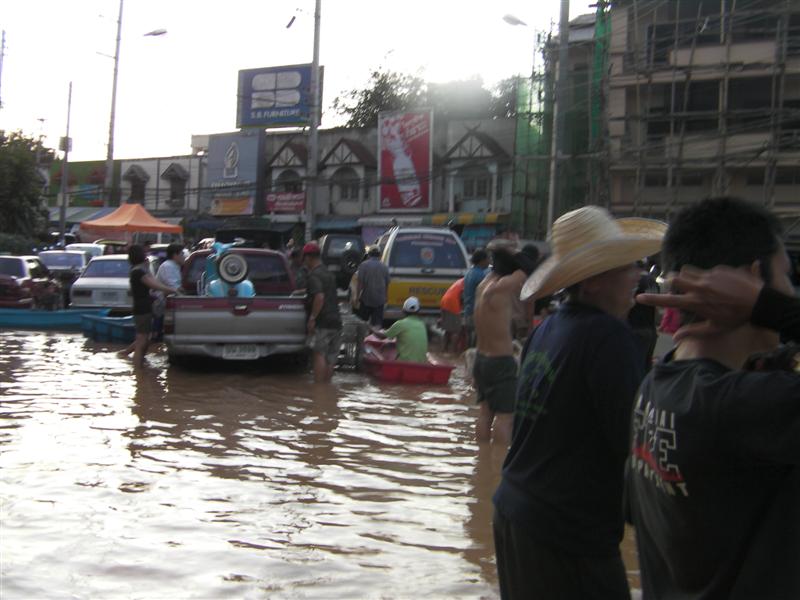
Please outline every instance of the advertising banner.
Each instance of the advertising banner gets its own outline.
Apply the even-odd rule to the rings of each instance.
[[[240,70],[238,79],[237,128],[254,127],[267,128],[274,127],[306,126],[310,125],[312,100],[311,75],[313,65],[307,64]],[[322,95],[322,84],[323,68],[320,66],[320,98]]]
[[[209,136],[207,172],[210,201],[210,211],[212,215],[237,216],[254,214],[255,201],[258,196],[259,174],[258,166],[263,146],[260,139],[264,136],[264,131],[246,131]]]
[[[295,193],[291,192],[277,192],[273,193],[268,193],[266,197],[266,213],[282,213],[299,214],[304,213],[306,193],[302,192]]]
[[[433,116],[431,110],[423,110],[400,113],[379,114],[378,133],[379,167],[379,180],[380,184],[378,210],[384,212],[397,212],[430,211],[432,207],[432,134]]]

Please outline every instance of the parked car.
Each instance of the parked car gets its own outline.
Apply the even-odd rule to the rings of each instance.
[[[450,285],[466,273],[468,257],[464,246],[457,233],[447,228],[425,227],[394,227],[382,237],[378,245],[382,248],[382,261],[388,266],[391,279],[384,316],[388,320],[395,320],[403,317],[402,306],[408,296],[417,296],[421,305],[420,315],[434,317],[439,315],[441,297]],[[351,281],[351,298],[356,298],[357,274]]]
[[[61,286],[37,256],[0,256],[0,307],[9,308],[59,308],[61,304]]]
[[[89,259],[106,254],[106,247],[104,244],[94,243],[73,243],[66,246],[65,250],[70,251],[82,251],[89,255]]]
[[[89,263],[81,275],[72,285],[70,306],[74,308],[111,308],[113,312],[118,313],[130,312],[132,308],[132,299],[129,280],[130,265],[126,254],[117,254],[93,258]],[[148,256],[148,263],[151,274],[155,275],[156,269],[156,259]]]
[[[324,234],[319,241],[322,262],[336,277],[337,286],[341,289],[347,289],[353,275],[356,271],[365,254],[365,247],[361,236],[356,234]]]
[[[288,265],[288,261],[282,253],[272,250],[249,248],[232,248],[227,252],[243,255],[247,261],[248,269],[248,279],[253,283],[257,295],[290,294],[294,289],[294,280]],[[182,289],[186,295],[198,295],[202,293],[200,287],[206,264],[206,258],[212,251],[207,249],[194,251],[186,258],[182,271]]]
[[[39,258],[53,275],[60,281],[63,295],[63,304],[68,306],[70,299],[70,289],[73,283],[80,275],[89,262],[90,258],[84,251],[64,251],[52,250],[38,253]]]

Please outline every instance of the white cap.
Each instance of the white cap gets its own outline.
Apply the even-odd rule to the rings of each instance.
[[[414,314],[419,312],[420,308],[420,303],[417,297],[411,296],[404,301],[403,307],[403,311],[410,314]]]

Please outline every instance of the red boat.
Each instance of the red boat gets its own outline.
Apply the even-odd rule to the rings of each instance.
[[[446,385],[455,365],[435,362],[430,359],[425,363],[402,361],[396,360],[396,347],[394,341],[380,339],[370,334],[364,341],[364,352],[362,360],[362,364],[364,371],[382,381],[390,383]]]

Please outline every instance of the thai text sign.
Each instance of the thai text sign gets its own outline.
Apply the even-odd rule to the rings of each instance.
[[[278,192],[274,193],[268,193],[266,197],[266,212],[271,213],[286,213],[299,214],[303,212],[305,208],[305,192],[294,193],[292,192]]]
[[[380,184],[378,210],[386,212],[411,211],[430,211],[432,207],[432,113],[429,109],[411,112],[384,114],[379,115],[378,134],[379,158],[379,178]]]

